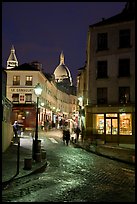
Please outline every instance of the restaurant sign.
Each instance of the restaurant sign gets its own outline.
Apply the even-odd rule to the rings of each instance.
[[[31,88],[11,88],[11,92],[20,92],[18,93],[23,92],[32,92],[34,90]]]

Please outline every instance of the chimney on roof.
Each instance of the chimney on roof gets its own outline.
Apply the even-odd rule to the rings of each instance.
[[[123,12],[129,12],[130,13],[135,12],[135,1],[128,1],[126,4],[124,10],[123,8]]]

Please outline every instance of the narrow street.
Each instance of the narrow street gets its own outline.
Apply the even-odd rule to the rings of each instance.
[[[61,132],[57,131],[52,131],[50,132],[41,134],[40,138],[42,142],[42,146],[46,149],[47,155],[48,165],[45,172],[34,175],[29,176],[25,178],[19,179],[15,181],[6,189],[2,193],[2,201],[5,202],[135,202],[135,170],[133,166],[105,158],[86,151],[80,148],[73,147],[73,144],[69,144],[69,146],[64,145],[62,141],[62,137]]]

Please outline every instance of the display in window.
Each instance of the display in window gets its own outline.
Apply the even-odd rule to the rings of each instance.
[[[102,114],[97,114],[96,118],[96,122],[97,126],[96,124],[97,133],[99,134],[103,134],[104,132],[104,115]]]
[[[121,115],[120,113],[120,134],[123,135],[132,135],[132,119],[131,114],[122,113]]]

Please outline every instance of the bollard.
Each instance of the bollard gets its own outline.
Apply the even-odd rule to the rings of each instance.
[[[36,160],[36,153],[41,153],[41,140],[36,140],[36,142],[33,138],[33,143],[32,156],[33,159]]]
[[[41,151],[41,140],[37,140],[36,143],[36,153],[40,153]]]
[[[24,158],[24,170],[31,170],[32,166],[32,158]]]
[[[46,150],[42,150],[41,153],[41,155],[42,159],[46,159]]]
[[[35,156],[35,161],[37,162],[41,162],[42,156],[41,158],[41,153],[36,153]]]

